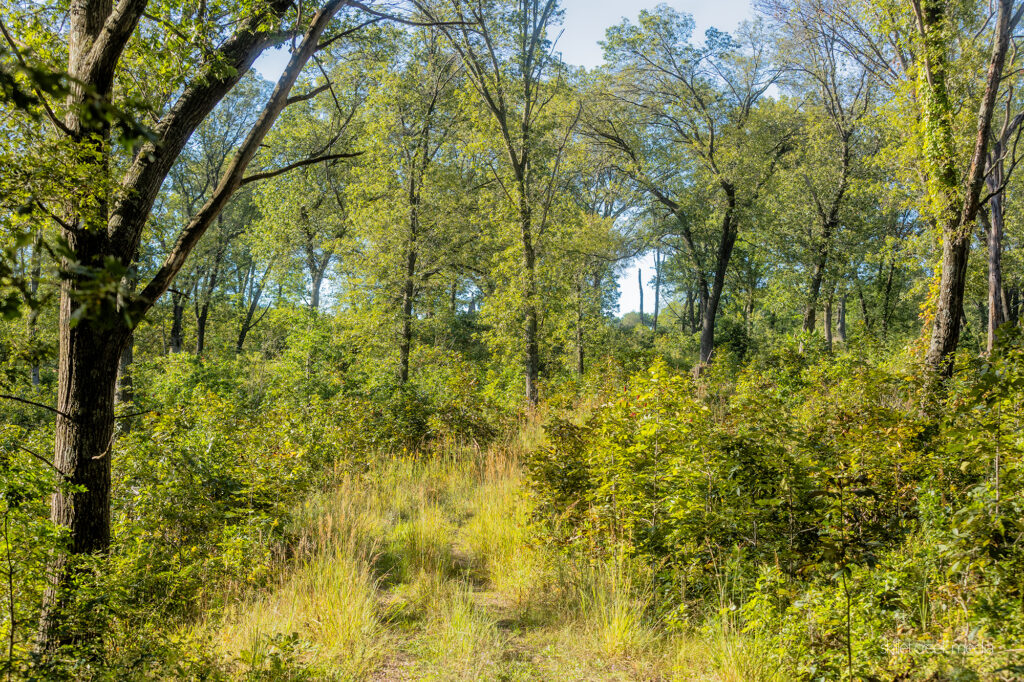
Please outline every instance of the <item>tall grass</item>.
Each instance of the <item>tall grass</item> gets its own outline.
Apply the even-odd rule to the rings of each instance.
[[[370,573],[368,563],[339,548],[335,553],[317,556],[300,567],[273,592],[246,601],[230,611],[217,631],[215,642],[221,651],[252,669],[264,668],[268,643],[287,641],[287,636],[294,636],[303,645],[293,648],[294,663],[329,670],[333,676],[349,679],[361,677],[373,669],[381,656],[381,636],[384,626],[378,610],[376,579]]]
[[[239,672],[305,666],[314,679],[573,680],[779,680],[756,645],[738,634],[688,636],[670,632],[654,617],[655,595],[651,569],[626,558],[594,562],[550,551],[536,540],[516,454],[524,447],[535,447],[542,436],[536,427],[515,441],[483,451],[475,447],[442,447],[430,457],[382,457],[372,460],[368,470],[341,476],[336,489],[307,501],[295,514],[290,553],[280,561],[282,578],[272,591],[246,597],[207,627],[222,654],[237,661]]]

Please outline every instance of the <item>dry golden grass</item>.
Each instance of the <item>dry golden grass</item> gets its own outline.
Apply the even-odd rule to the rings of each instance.
[[[273,590],[238,600],[236,606],[205,627],[225,657],[239,662],[238,670],[257,669],[274,639],[295,634],[293,655],[287,664],[305,666],[313,679],[560,680],[781,680],[754,643],[735,633],[709,637],[686,637],[670,633],[651,616],[654,596],[650,570],[624,559],[586,564],[543,549],[533,538],[516,453],[525,447],[537,447],[541,434],[536,429],[503,446],[488,449],[448,446],[428,458],[381,457],[364,473],[342,477],[336,489],[309,501],[296,514],[297,553],[281,566],[283,577]]]

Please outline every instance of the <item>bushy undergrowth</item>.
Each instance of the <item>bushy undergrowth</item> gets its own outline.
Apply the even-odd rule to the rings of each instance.
[[[313,586],[341,601],[329,584],[353,582],[353,591],[372,595],[373,578],[357,564],[319,560],[303,548],[309,537],[303,510],[309,499],[366,470],[369,461],[396,453],[413,459],[458,443],[485,445],[506,429],[512,417],[478,397],[476,369],[453,353],[420,357],[417,380],[404,387],[358,388],[322,365],[308,376],[302,371],[305,358],[283,357],[273,362],[255,356],[203,362],[177,354],[136,363],[134,403],[123,407],[113,456],[112,545],[109,557],[82,566],[71,628],[108,634],[102,639],[76,637],[44,672],[46,678],[176,677],[185,673],[217,676],[226,662],[206,642],[174,633],[197,619],[230,611],[246,593],[273,585],[293,562],[305,562],[292,578],[294,593],[309,593]],[[48,521],[47,497],[55,482],[47,463],[53,433],[29,413],[23,421],[13,417],[0,431],[3,452],[5,556],[10,585],[4,616],[4,641],[13,643],[4,659],[11,670],[32,676],[40,668],[32,649],[49,557],[62,540]],[[242,663],[228,663],[228,670],[273,668],[296,656],[300,603],[263,602],[259,607],[270,620],[250,626],[267,635],[230,654]],[[340,630],[328,639],[343,649],[342,625],[326,619],[318,627]],[[363,547],[368,554],[386,549]]]
[[[1020,476],[1024,446],[1024,349],[1010,338],[990,358],[965,366],[948,388],[948,400],[938,409],[919,380],[921,370],[901,355],[882,363],[851,353],[832,355],[779,350],[755,357],[743,368],[722,363],[698,380],[657,363],[589,412],[553,417],[548,424],[549,443],[528,460],[535,524],[563,554],[600,560],[625,555],[654,571],[654,597],[645,609],[665,625],[689,632],[742,632],[746,642],[757,642],[759,655],[799,679],[991,679],[1020,673],[1017,647],[1024,624],[1021,575],[1024,490]]]
[[[836,353],[780,345],[750,353],[742,363],[725,353],[700,379],[660,362],[627,378],[624,364],[597,365],[585,378],[547,382],[545,406],[525,420],[492,401],[478,366],[441,351],[418,355],[416,380],[404,387],[333,372],[312,355],[199,362],[174,354],[137,364],[135,403],[124,407],[113,455],[113,549],[80,567],[73,624],[104,639],[78,638],[45,670],[31,651],[49,556],[63,540],[47,519],[46,497],[55,483],[46,459],[52,434],[29,406],[17,407],[2,430],[5,550],[0,562],[9,581],[3,617],[11,674],[48,679],[361,679],[397,666],[413,676],[446,679],[1013,679],[1021,663],[1013,651],[1024,633],[1022,590],[1024,347],[1009,337],[989,359],[962,363],[944,401],[931,400],[909,353]]]

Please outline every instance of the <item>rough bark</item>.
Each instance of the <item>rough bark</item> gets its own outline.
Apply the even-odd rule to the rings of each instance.
[[[73,488],[61,485],[51,499],[51,521],[69,530],[67,551],[58,551],[48,568],[49,580],[41,608],[39,649],[48,653],[75,636],[65,615],[78,566],[77,557],[107,550],[110,540],[110,451],[114,430],[115,391],[119,358],[130,332],[122,317],[105,320],[91,314],[72,324],[78,292],[89,285],[88,268],[103,269],[110,247],[104,225],[108,216],[108,198],[100,195],[92,206],[70,204],[66,210],[66,226],[62,231],[80,267],[69,271],[60,284],[57,416],[54,441],[54,466]],[[72,84],[65,124],[77,146],[80,162],[100,176],[108,172],[109,123],[79,116],[90,86],[99,97],[109,96],[113,85],[114,67],[146,4],[145,0],[124,0],[114,12],[109,0],[72,0],[68,38],[68,71]]]
[[[970,166],[962,179],[956,166],[952,109],[947,87],[949,45],[946,41],[944,28],[948,20],[946,3],[941,0],[913,0],[920,35],[924,46],[923,61],[924,71],[930,91],[924,100],[928,109],[929,133],[938,143],[929,147],[932,180],[944,204],[940,222],[943,239],[942,267],[933,326],[925,363],[938,377],[950,377],[953,371],[952,357],[959,343],[972,225],[979,207],[995,103],[999,90],[1012,31],[1020,19],[1024,7],[1015,9],[1012,0],[999,0],[990,56],[983,93],[979,105]]]
[[[825,255],[820,255],[816,259],[813,266],[803,317],[802,330],[806,333],[814,333],[816,326],[816,313],[822,280],[824,275],[825,265]]]
[[[172,322],[168,342],[168,350],[172,353],[180,353],[184,344],[183,320],[185,301],[186,295],[177,291],[172,291]]]
[[[74,307],[71,291],[81,283],[68,279],[62,285],[59,340],[61,350],[58,371],[58,391],[54,466],[65,475],[73,493],[62,485],[53,496],[51,503],[51,519],[57,526],[69,529],[67,550],[58,553],[48,569],[50,580],[45,594],[40,624],[40,647],[45,651],[79,637],[65,617],[79,563],[77,557],[107,550],[110,540],[110,512],[111,450],[114,435],[115,393],[120,358],[129,338],[129,329],[119,320],[106,324],[96,319],[85,319],[72,327],[71,318]],[[76,253],[81,260],[86,250],[79,244]]]
[[[723,182],[727,198],[727,207],[722,219],[721,235],[716,256],[714,276],[710,292],[707,291],[706,282],[701,291],[703,317],[700,341],[700,367],[710,363],[714,347],[714,339],[717,314],[724,288],[726,274],[738,234],[738,226],[736,220],[736,199],[735,188]]]

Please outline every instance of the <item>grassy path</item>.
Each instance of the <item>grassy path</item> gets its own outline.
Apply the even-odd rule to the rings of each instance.
[[[546,555],[531,539],[516,459],[507,447],[486,451],[441,451],[429,459],[395,458],[373,463],[367,471],[344,479],[335,492],[310,501],[300,512],[296,530],[301,554],[276,589],[244,603],[210,627],[216,647],[239,661],[239,678],[270,680],[368,680],[386,682],[409,680],[770,680],[752,667],[748,652],[731,650],[727,640],[711,647],[667,634],[648,619],[650,595],[643,582],[620,567],[581,567],[561,557]]]

